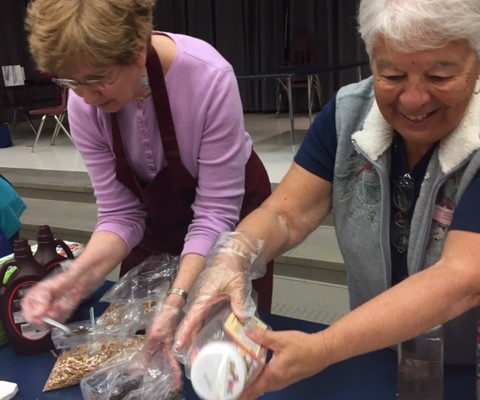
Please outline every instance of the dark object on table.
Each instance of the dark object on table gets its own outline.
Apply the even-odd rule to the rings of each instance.
[[[38,282],[46,276],[47,272],[34,258],[29,244],[27,238],[19,238],[14,240],[14,259],[3,264],[0,268],[0,318],[9,342],[17,354],[22,355],[29,355],[48,350],[53,348],[49,330],[39,330],[25,321],[21,315],[22,308],[21,304],[23,299],[29,288]]]

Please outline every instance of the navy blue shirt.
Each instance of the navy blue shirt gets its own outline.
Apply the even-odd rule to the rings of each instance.
[[[296,163],[310,172],[328,181],[333,182],[334,169],[337,144],[337,138],[335,121],[336,103],[335,95],[324,107],[315,119],[294,159]],[[480,175],[479,171],[462,196],[457,206],[449,229],[467,231],[479,233],[480,229]],[[390,178],[392,182],[399,177],[408,172],[404,143],[402,138],[397,134],[397,146],[392,146],[392,168]],[[392,284],[397,283],[408,276],[406,252],[401,253],[392,245]],[[421,184],[433,150],[431,150],[418,163],[411,172],[415,182],[415,202],[418,196]],[[392,201],[392,219],[397,211]],[[413,205],[410,215],[413,210]]]

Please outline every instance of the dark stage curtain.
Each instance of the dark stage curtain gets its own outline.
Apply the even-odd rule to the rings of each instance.
[[[355,14],[358,0],[157,0],[154,18],[155,29],[186,34],[200,38],[212,44],[233,66],[237,75],[241,75],[276,70],[285,64],[289,46],[294,36],[309,34],[316,38],[319,63],[351,62],[367,59],[356,31]],[[25,67],[27,78],[35,76],[36,72],[28,52],[23,23],[27,0],[0,0],[0,65],[19,64]],[[245,111],[271,111],[275,109],[275,81],[243,81],[239,84]],[[340,86],[356,80],[356,70],[347,70],[339,72],[321,75],[322,89],[322,96],[325,102]],[[306,110],[306,95],[298,93],[295,97],[296,109]],[[284,103],[283,110],[287,109]]]
[[[22,65],[25,70],[25,74],[27,78],[33,77],[36,73],[34,64],[29,54],[24,27],[25,10],[29,0],[0,0],[0,65]],[[0,73],[0,86],[4,86],[3,78]]]
[[[319,63],[334,63],[362,61],[368,59],[356,30],[356,17],[357,0],[158,0],[155,15],[155,28],[161,30],[186,34],[203,39],[212,44],[233,66],[237,75],[250,74],[276,70],[285,65],[291,40],[298,35],[313,35],[316,39],[318,59]],[[275,81],[241,81],[239,84],[245,111],[271,111],[275,109]],[[322,97],[326,101],[339,87],[357,80],[357,72],[353,69],[321,75]],[[299,93],[295,98],[296,109],[306,110],[306,96]],[[368,67],[363,67],[364,76],[368,74]]]

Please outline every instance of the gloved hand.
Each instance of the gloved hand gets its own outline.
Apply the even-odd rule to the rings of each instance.
[[[33,286],[28,291],[22,301],[22,314],[26,321],[35,326],[41,328],[47,328],[47,326],[41,317],[48,317],[57,321],[62,322],[66,321],[76,309],[82,301],[88,298],[104,281],[104,277],[96,274],[94,268],[86,272],[72,266],[62,272],[54,273]]]
[[[242,320],[252,317],[256,310],[256,306],[251,296],[252,288],[251,280],[262,276],[266,270],[266,266],[259,257],[263,242],[249,237],[245,234],[240,232],[229,232],[220,235],[212,249],[207,257],[205,269],[199,276],[189,296],[186,308],[186,315],[179,327],[175,336],[174,354],[182,363],[186,362],[187,353],[193,341],[203,326],[203,322],[214,307],[222,301],[227,300],[231,302],[232,311]]]
[[[150,357],[152,357],[162,351],[164,359],[169,365],[174,376],[175,389],[180,390],[182,389],[182,371],[179,363],[173,354],[172,350],[175,332],[179,323],[183,316],[183,312],[181,308],[171,306],[163,304],[160,311],[154,318],[151,325],[147,331],[148,335],[144,349]]]

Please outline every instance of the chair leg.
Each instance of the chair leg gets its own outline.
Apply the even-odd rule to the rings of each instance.
[[[41,120],[38,130],[36,131],[36,135],[35,139],[31,152],[33,153],[34,151],[42,131],[47,115],[44,115]]]
[[[12,133],[16,132],[15,131],[18,120],[18,112],[22,112],[35,135],[36,135],[37,131],[34,126],[30,117],[29,116],[28,112],[21,106],[15,109],[14,114],[12,129]]]
[[[53,134],[52,135],[51,141],[50,145],[54,145],[54,142],[57,136],[58,136],[58,131],[59,133],[61,120],[60,118],[60,122],[55,115],[54,118],[56,119],[56,123]]]
[[[312,94],[312,85],[313,79],[312,75],[308,75],[307,78],[307,96],[308,108],[309,120],[309,124],[311,124],[312,118],[313,97]]]
[[[34,126],[31,118],[29,116],[27,111],[23,110],[25,117],[27,121],[35,135],[36,135],[37,131]]]
[[[275,94],[276,104],[276,114],[277,118],[279,117],[281,105],[282,96],[281,91],[281,83],[279,79],[277,79],[276,82],[276,90]]]
[[[53,145],[56,138],[57,137],[60,130],[61,129],[72,142],[73,144],[73,139],[71,135],[68,131],[64,126],[63,124],[63,120],[65,116],[65,114],[63,114],[59,117],[55,116],[53,117],[55,118],[57,123],[54,133],[52,137],[51,145]]]
[[[292,78],[290,77],[288,78],[287,79],[287,86],[286,86],[288,102],[289,110],[290,123],[291,137],[292,149],[292,153],[295,154],[295,140],[294,119],[294,100],[292,94]]]
[[[313,78],[313,84],[317,95],[317,99],[319,104],[319,109],[323,108],[322,98],[321,93],[321,84],[320,77],[317,73]]]
[[[12,128],[12,133],[16,132],[15,131],[17,120],[17,118],[18,108],[15,108],[14,113]]]

